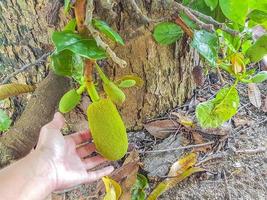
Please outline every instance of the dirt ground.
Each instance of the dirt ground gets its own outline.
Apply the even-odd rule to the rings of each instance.
[[[194,199],[237,199],[256,200],[267,199],[267,156],[266,152],[267,142],[266,136],[267,132],[267,113],[261,108],[254,107],[250,102],[247,93],[247,85],[239,85],[238,89],[240,96],[240,103],[239,112],[220,130],[208,131],[202,136],[203,142],[212,141],[223,141],[197,151],[199,155],[198,159],[201,164],[199,166],[205,168],[206,171],[191,176],[163,194],[159,199],[174,200],[181,199],[185,200]],[[156,139],[144,130],[137,132],[129,132],[129,138],[130,144],[142,152],[149,150],[163,149],[188,145],[195,143],[191,132],[181,128],[178,132],[174,131],[165,139]],[[170,166],[174,162],[182,155],[192,150],[191,149],[160,153],[140,154],[143,166],[140,172],[149,177],[150,186],[147,190],[148,194],[159,183],[168,172]],[[213,84],[207,81],[202,89],[197,89],[193,98],[189,100],[182,106],[170,111],[171,112],[185,113],[194,119],[194,108],[199,102],[204,101],[214,96],[219,86],[219,81]],[[94,195],[95,185],[82,185],[74,189],[60,194],[54,194],[48,199],[59,200],[73,200],[96,199],[102,199]],[[86,122],[80,114],[72,113],[69,117],[69,125],[73,130],[82,128],[87,126]],[[267,97],[267,83],[258,84],[262,95],[262,101]],[[168,112],[158,119],[170,117]],[[222,136],[218,134],[222,132],[227,135]],[[83,109],[83,103],[80,108]],[[80,123],[77,124],[77,118]]]

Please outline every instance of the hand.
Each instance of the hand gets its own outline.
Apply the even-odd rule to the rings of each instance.
[[[115,169],[111,166],[96,170],[87,172],[89,170],[93,168],[106,161],[102,156],[96,156],[85,158],[91,155],[95,151],[95,147],[93,143],[88,143],[91,139],[90,131],[85,131],[72,134],[68,136],[63,137],[60,131],[63,127],[65,122],[64,117],[60,113],[56,113],[53,120],[49,123],[44,126],[41,130],[39,140],[36,149],[37,152],[41,152],[40,154],[47,163],[49,167],[47,167],[50,171],[46,172],[51,175],[50,178],[52,190],[59,190],[69,188],[79,184],[92,182],[98,179],[111,173]]]

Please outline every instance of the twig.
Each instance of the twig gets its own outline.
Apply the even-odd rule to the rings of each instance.
[[[41,62],[45,61],[45,59],[53,52],[49,52],[44,54],[34,62],[33,63],[29,63],[25,65],[24,65],[18,69],[16,70],[12,73],[7,76],[1,83],[2,84],[6,84],[11,78],[24,71],[31,67],[41,63]]]
[[[193,38],[193,32],[191,28],[187,26],[187,25],[182,19],[180,16],[176,16],[174,22],[181,27],[186,34],[191,38]]]
[[[201,18],[208,22],[209,23],[213,24],[215,27],[219,28],[224,31],[234,36],[240,35],[239,34],[239,32],[232,29],[228,27],[223,23],[221,23],[215,20],[210,16],[208,16],[202,13],[192,9],[188,8],[188,10],[196,16]]]
[[[262,153],[266,152],[266,148],[264,147],[258,147],[260,148],[252,149],[246,149],[236,150],[235,153],[238,154],[251,154]]]
[[[128,3],[131,5],[132,9],[136,14],[138,16],[139,16],[144,23],[149,24],[151,20],[146,16],[143,14],[141,10],[136,3],[135,0],[127,0],[127,4]]]
[[[215,143],[214,141],[210,141],[210,142],[199,144],[193,145],[183,146],[175,148],[165,149],[156,150],[142,151],[138,153],[158,153],[172,151],[181,150],[195,148],[201,147],[213,144]]]
[[[104,42],[101,38],[99,33],[91,24],[92,17],[92,13],[94,8],[93,2],[92,0],[88,0],[87,5],[86,11],[86,15],[85,24],[90,32],[94,38],[98,46],[99,46],[106,50],[106,51],[109,55],[112,60],[121,67],[123,68],[126,67],[127,63],[126,61],[118,57],[114,51],[109,47],[109,45]]]
[[[214,28],[213,24],[206,24],[197,18],[189,9],[189,8],[186,7],[179,3],[175,2],[175,7],[181,12],[185,13],[191,20],[195,22],[197,26],[201,29],[204,29],[210,32],[214,32]]]
[[[236,155],[234,156],[241,154],[253,154],[262,153],[266,152],[266,147],[259,147],[255,149],[245,149],[235,150],[233,153],[233,154],[230,152],[225,151],[216,153],[211,155],[204,159],[200,161],[195,165],[198,166],[199,166],[207,162],[215,159],[219,159],[227,157],[231,155]]]
[[[228,196],[228,199],[231,200],[232,198],[231,199],[231,194],[229,189],[227,176],[226,175],[225,170],[223,170],[224,178],[225,185]]]
[[[240,33],[228,27],[223,23],[221,23],[215,20],[210,16],[208,16],[204,14],[187,7],[177,2],[173,1],[174,5],[174,6],[179,12],[183,12],[192,20],[201,28],[201,27],[209,31],[210,31],[214,30],[214,26],[234,36],[236,36]],[[196,18],[198,17],[206,21],[211,24],[207,24],[203,23],[200,19]]]

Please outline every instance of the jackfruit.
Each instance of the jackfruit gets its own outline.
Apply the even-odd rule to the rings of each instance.
[[[97,150],[101,155],[109,160],[118,160],[122,158],[126,154],[128,147],[128,142],[126,130],[125,126],[119,113],[116,107],[110,99],[100,99],[100,100],[89,105],[87,111],[87,115],[89,123],[89,127],[91,131],[92,137]]]
[[[103,83],[103,86],[104,90],[109,98],[115,103],[115,104],[120,105],[125,101],[126,97],[124,93],[116,84],[111,81],[110,81],[106,84],[107,83]]]
[[[71,90],[64,94],[59,103],[59,111],[62,113],[67,113],[69,112],[76,107],[79,102],[80,102],[81,98],[81,94],[78,94],[76,90],[74,89]]]

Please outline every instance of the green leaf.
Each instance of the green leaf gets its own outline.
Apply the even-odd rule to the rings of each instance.
[[[54,53],[51,57],[51,62],[52,68],[56,74],[62,76],[66,76],[73,77],[77,82],[81,83],[83,75],[83,59],[79,56],[68,50],[64,50],[58,53]]]
[[[266,12],[259,10],[253,10],[253,11],[249,13],[248,17],[255,22],[261,24],[259,23],[263,23],[267,21],[267,12]]]
[[[258,39],[247,51],[246,54],[250,59],[253,62],[259,62],[267,53],[267,35],[264,35]]]
[[[267,80],[267,71],[262,71],[256,74],[256,75],[251,78],[251,82],[256,83],[260,83],[266,80]]]
[[[248,11],[248,0],[219,0],[219,3],[222,11],[225,16],[229,19],[241,25],[244,25],[245,23],[246,16]]]
[[[56,53],[58,53],[67,49],[73,52],[74,53],[86,58],[91,59],[97,59],[95,60],[106,58],[106,54],[105,50],[97,46],[96,41],[92,38],[86,38],[79,35],[75,33],[67,31],[63,31],[59,32],[54,32],[52,36],[52,40],[56,47]]]
[[[8,130],[12,122],[12,121],[6,113],[6,112],[3,111],[5,110],[0,109],[0,131],[4,131]]]
[[[71,0],[64,0],[64,11],[65,13],[69,12],[69,11],[71,7]]]
[[[219,44],[217,35],[213,33],[208,32],[204,30],[199,30],[201,31],[195,31],[193,40],[191,44],[200,54],[210,62],[213,67],[214,65],[215,67],[218,56],[218,54]]]
[[[93,26],[97,29],[107,37],[114,41],[120,43],[118,44],[124,45],[124,42],[120,35],[116,32],[105,22],[100,20],[94,19],[92,21]]]
[[[164,22],[157,25],[156,26],[154,30],[153,35],[154,39],[159,43],[164,45],[168,45],[173,43],[179,39],[180,39],[183,34],[183,32],[181,28],[176,24],[171,22]]]
[[[206,102],[202,103],[199,104],[196,109],[196,116],[202,128],[216,128],[223,124],[223,123],[227,121],[233,116],[236,114],[239,104],[239,97],[238,92],[234,86],[230,87],[225,87],[220,90],[217,94],[215,98]]]
[[[267,12],[267,1],[265,0],[248,0],[249,4],[249,8],[254,9],[260,10],[266,12]]]
[[[145,200],[146,196],[146,193],[144,191],[148,186],[148,182],[147,178],[143,175],[141,174],[137,174],[137,178],[135,183],[133,187],[132,186],[131,195],[131,200]]]
[[[218,3],[218,0],[205,0],[206,5],[209,7],[210,7],[211,10],[213,10],[217,7]]]
[[[244,42],[243,43],[241,47],[242,49],[242,53],[245,54],[246,54],[247,50],[252,46],[252,40],[247,40]]]
[[[128,88],[132,87],[136,85],[136,81],[134,80],[129,79],[127,80],[121,81],[119,85],[118,86],[118,87],[123,88]]]
[[[64,31],[70,31],[74,32],[76,27],[77,23],[76,19],[71,19],[66,25],[63,30]]]

